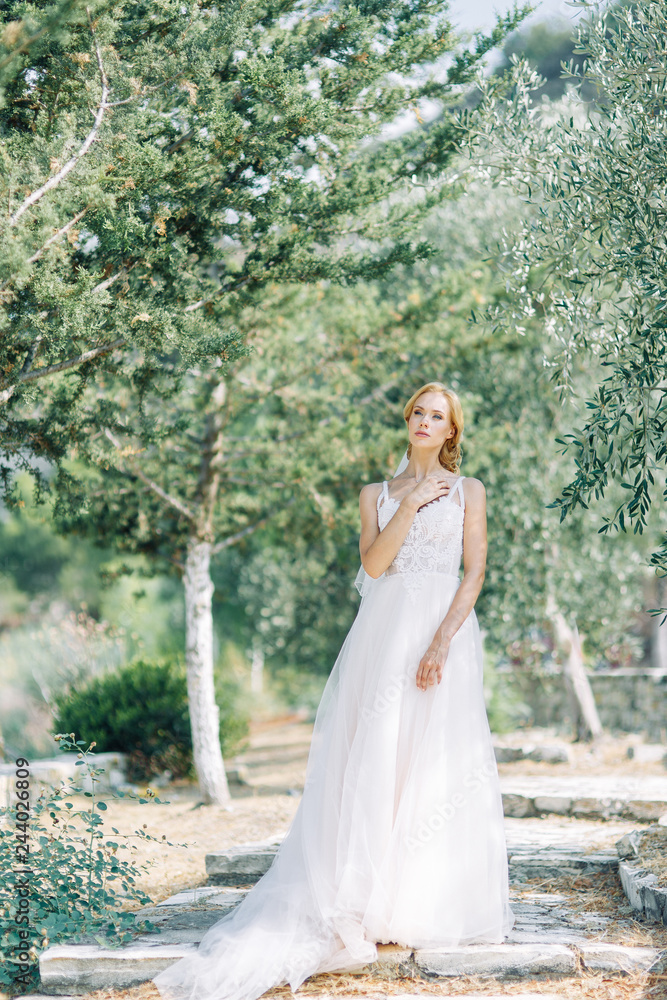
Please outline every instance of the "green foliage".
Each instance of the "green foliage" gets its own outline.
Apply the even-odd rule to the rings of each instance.
[[[87,781],[92,790],[83,793],[89,800],[87,809],[76,809],[67,796],[80,792],[79,784],[69,781],[41,793],[36,800],[30,801],[30,780],[22,776],[29,766],[26,758],[17,758],[16,806],[0,809],[0,986],[11,992],[39,986],[38,954],[52,944],[75,941],[115,947],[128,942],[138,932],[155,929],[149,921],[138,921],[128,907],[152,901],[136,884],[137,877],[148,865],[137,865],[132,858],[123,858],[119,852],[132,850],[128,840],[157,840],[140,829],[133,835],[123,835],[113,828],[115,839],[107,839],[102,830],[102,814],[108,806],[99,796],[99,776],[103,771],[94,767],[94,742],[88,746],[72,734],[55,736],[62,750],[78,752],[82,781]],[[151,795],[139,802],[162,801]]]
[[[575,34],[572,24],[566,18],[540,21],[515,32],[506,40],[502,50],[503,60],[495,70],[496,74],[501,75],[509,71],[513,57],[523,58],[545,81],[531,96],[533,102],[539,102],[543,96],[552,100],[563,96],[570,81],[562,72],[562,63],[569,64],[573,59],[575,64],[581,61],[574,58]]]
[[[665,228],[667,121],[664,112],[667,74],[662,53],[667,43],[667,8],[655,0],[610,6],[579,0],[588,13],[579,26],[576,52],[587,57],[582,82],[597,92],[597,110],[589,113],[578,87],[578,97],[545,115],[529,105],[531,95],[543,82],[520,60],[506,84],[485,84],[487,122],[476,155],[487,162],[489,173],[524,193],[525,202],[537,208],[519,231],[509,234],[501,244],[510,297],[492,319],[502,325],[524,324],[527,317],[540,316],[559,353],[552,359],[553,379],[563,392],[572,390],[577,355],[599,374],[586,399],[586,409],[581,426],[562,434],[560,443],[574,457],[575,473],[554,502],[563,518],[607,494],[614,482],[623,489],[613,512],[601,515],[601,531],[644,531],[655,492],[667,501],[667,391],[667,340],[665,314],[667,263]],[[665,536],[650,560],[662,573],[667,572],[667,540]]]
[[[185,675],[174,663],[138,660],[117,670],[91,679],[84,685],[56,696],[54,706],[54,727],[57,731],[72,730],[80,733],[85,741],[94,736],[99,752],[123,750],[128,753],[129,774],[134,778],[146,779],[167,769],[178,776],[188,773],[191,765],[191,743]]]
[[[121,1],[113,6],[94,0],[85,6],[71,1],[50,8],[21,1],[0,12],[0,71],[5,103],[0,108],[0,196],[10,209],[0,226],[0,372],[1,438],[6,461],[0,472],[9,502],[13,472],[38,455],[57,465],[69,454],[71,424],[95,440],[106,429],[124,431],[128,395],[112,391],[119,375],[133,403],[142,406],[149,389],[162,408],[180,389],[182,378],[206,363],[225,371],[248,351],[247,334],[238,324],[275,283],[309,284],[323,279],[344,285],[388,272],[396,262],[429,255],[429,247],[412,239],[416,221],[450,192],[441,179],[463,127],[455,107],[487,52],[520,22],[524,10],[515,9],[468,49],[458,42],[443,6],[430,0],[375,0],[356,6],[337,2],[325,10],[293,0],[232,0],[222,5],[183,5],[180,0]],[[420,121],[425,102],[437,102],[442,112],[428,127],[408,128],[390,141],[384,131],[401,116]],[[57,483],[60,505],[84,504],[86,488],[62,469]],[[94,413],[79,411],[81,397],[96,372],[103,394]],[[117,534],[138,532],[131,509],[119,524]],[[147,430],[152,408],[148,402],[136,430]],[[47,487],[39,466],[33,466],[39,490]],[[184,431],[183,414],[173,430]]]
[[[99,751],[125,751],[128,755],[128,775],[134,780],[147,780],[167,769],[175,776],[191,775],[192,747],[185,672],[181,665],[172,661],[154,662],[139,659],[113,672],[108,672],[56,697],[54,727],[59,730],[69,729],[80,732],[85,740],[93,734]],[[232,751],[247,733],[247,720],[237,712],[236,687],[228,680],[218,680],[216,691],[220,712],[220,738],[226,753]]]

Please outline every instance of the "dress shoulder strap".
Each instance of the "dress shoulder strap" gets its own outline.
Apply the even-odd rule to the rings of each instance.
[[[382,503],[384,503],[388,498],[388,485],[387,481],[383,481],[381,493],[379,494],[376,505],[378,512]]]
[[[460,500],[460,505],[463,510],[465,510],[465,500],[462,485],[463,479],[466,477],[460,476],[455,486],[454,492],[458,491]]]

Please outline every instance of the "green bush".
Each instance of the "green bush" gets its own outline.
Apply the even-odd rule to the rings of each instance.
[[[72,734],[55,736],[63,751],[78,751],[81,778],[88,780],[93,791],[85,791],[89,808],[77,810],[68,796],[82,793],[72,781],[65,781],[32,799],[29,761],[18,757],[12,805],[0,809],[0,991],[34,991],[39,984],[38,954],[51,945],[72,941],[115,947],[133,940],[138,933],[157,929],[150,921],[138,919],[131,907],[152,902],[136,883],[137,877],[150,866],[136,863],[132,857],[121,857],[121,851],[133,851],[132,839],[159,841],[142,830],[126,836],[114,828],[115,840],[104,836],[102,815],[108,804],[98,798],[97,788],[103,769],[93,768],[93,742],[89,748]],[[162,802],[151,793],[139,799],[139,803]]]
[[[185,670],[181,663],[168,661],[154,662],[139,659],[121,668],[92,679],[85,687],[70,690],[55,699],[55,728],[61,732],[77,731],[84,740],[95,739],[99,751],[122,751],[128,754],[128,775],[131,780],[144,781],[167,769],[175,776],[192,776],[192,746]],[[233,752],[248,730],[247,718],[237,711],[235,684],[222,680],[216,684],[216,698],[220,711],[220,736],[223,754]]]
[[[185,673],[179,664],[167,661],[153,662],[140,659],[118,669],[91,679],[85,686],[67,691],[55,699],[54,724],[58,732],[76,731],[84,741],[96,740],[98,752],[123,751],[128,754],[128,776],[133,780],[147,780],[167,769],[175,776],[189,775],[191,769],[192,751]]]

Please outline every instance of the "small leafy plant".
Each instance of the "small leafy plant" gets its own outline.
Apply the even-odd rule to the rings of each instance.
[[[124,835],[112,827],[116,840],[105,839],[102,815],[108,805],[97,795],[102,769],[93,767],[95,741],[88,746],[73,733],[54,736],[63,751],[76,751],[82,776],[91,790],[82,792],[90,801],[88,808],[77,810],[67,797],[82,790],[70,779],[42,792],[33,803],[29,798],[29,781],[17,777],[16,806],[0,808],[0,989],[31,989],[39,982],[38,961],[40,952],[54,943],[92,941],[111,947],[125,944],[138,932],[156,929],[149,920],[138,920],[130,907],[152,902],[136,883],[138,875],[150,867],[150,863],[138,864],[130,857],[121,857],[120,852],[133,850],[128,841],[135,838],[169,844],[164,835],[160,841],[143,830]],[[144,797],[114,791],[115,797],[132,797],[142,803],[161,802],[148,787]],[[30,769],[27,761],[20,757],[17,763],[17,776]]]

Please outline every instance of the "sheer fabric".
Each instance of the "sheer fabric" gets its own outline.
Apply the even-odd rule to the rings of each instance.
[[[482,645],[474,610],[453,638],[441,683],[421,692],[414,683],[418,666],[458,588],[465,510],[461,477],[449,494],[422,508],[392,565],[365,595],[327,682],[316,716],[303,796],[294,819],[270,869],[238,906],[207,931],[198,950],[159,974],[154,981],[165,1000],[255,1000],[270,987],[287,982],[294,990],[313,973],[353,969],[376,960],[379,941],[416,948],[503,941],[515,921],[509,905],[507,860],[500,789],[482,690]],[[378,525],[384,528],[397,509],[385,485],[378,499]]]

